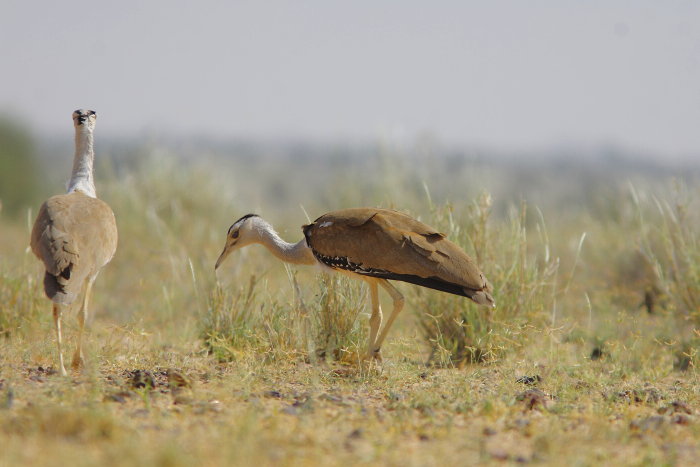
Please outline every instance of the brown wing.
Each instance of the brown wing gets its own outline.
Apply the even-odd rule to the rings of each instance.
[[[95,275],[101,267],[110,261],[116,251],[117,239],[117,232],[114,214],[106,203],[78,192],[55,196],[46,201],[41,207],[33,228],[31,238],[31,247],[36,256],[43,262],[46,269],[44,285],[47,296],[58,303],[71,303],[80,291],[85,278]]]
[[[332,212],[322,216],[304,229],[308,244],[318,259],[329,266],[371,276],[405,281],[472,298],[476,301],[483,299],[490,301],[482,294],[474,298],[476,292],[488,292],[487,281],[471,258],[460,248],[435,229],[397,211],[381,209],[359,208]]]

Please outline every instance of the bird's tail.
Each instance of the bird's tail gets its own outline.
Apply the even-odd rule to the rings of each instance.
[[[492,295],[486,290],[481,290],[477,291],[465,289],[467,296],[477,304],[491,307],[495,309],[495,301]]]
[[[75,291],[71,290],[70,285],[62,275],[55,276],[46,271],[44,278],[44,289],[47,297],[57,304],[67,305],[73,302],[78,294]]]

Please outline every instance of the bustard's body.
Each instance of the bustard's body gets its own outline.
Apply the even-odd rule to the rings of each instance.
[[[494,306],[489,284],[473,260],[460,248],[431,227],[397,211],[373,208],[354,208],[327,213],[303,228],[304,239],[293,245],[280,239],[269,224],[256,215],[247,215],[235,222],[229,230],[225,247],[216,264],[216,269],[231,251],[252,243],[262,243],[282,260],[299,264],[318,264],[353,275],[369,283],[372,306],[368,355],[378,358],[381,345],[395,319],[403,307],[404,298],[387,280],[397,280],[467,297],[482,305]],[[395,305],[393,311],[381,332],[382,314],[378,298],[378,286],[382,286],[391,296]]]
[[[115,217],[110,207],[104,202],[96,198],[93,176],[93,133],[96,117],[95,112],[78,110],[73,113],[76,136],[76,150],[72,174],[67,193],[51,197],[41,206],[31,234],[31,250],[45,265],[44,288],[47,297],[53,301],[53,312],[56,329],[60,370],[62,374],[66,374],[61,348],[61,312],[74,303],[83,292],[81,308],[78,315],[79,329],[77,348],[71,364],[75,368],[82,366],[82,334],[88,311],[88,305],[92,285],[102,267],[113,258],[117,244],[117,231]]]

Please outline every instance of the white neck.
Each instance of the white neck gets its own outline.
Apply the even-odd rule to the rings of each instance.
[[[68,193],[79,191],[91,197],[96,197],[96,191],[93,178],[93,163],[94,159],[93,140],[93,134],[92,130],[88,128],[87,123],[76,127],[75,142],[75,153],[71,178],[68,185]]]
[[[258,233],[259,237],[258,242],[264,245],[270,252],[283,261],[290,263],[297,264],[312,265],[317,264],[317,260],[315,259],[311,250],[307,245],[305,239],[295,243],[289,243],[283,240],[271,226],[265,222],[258,222]]]

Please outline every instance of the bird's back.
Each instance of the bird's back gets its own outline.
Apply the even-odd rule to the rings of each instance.
[[[46,271],[44,282],[45,291],[48,297],[57,303],[66,304],[72,303],[79,293],[86,277],[93,276],[112,259],[117,247],[117,230],[115,218],[111,209],[105,202],[78,192],[50,197],[41,207],[33,228],[31,238],[31,247],[36,256],[43,261]]]
[[[303,227],[308,244],[319,261],[329,266],[375,277],[405,281],[455,294],[467,296],[480,303],[491,304],[493,300],[488,292],[489,286],[483,275],[472,259],[459,247],[435,229],[404,214],[393,210],[370,208],[357,208],[331,212],[320,217],[310,225]]]

